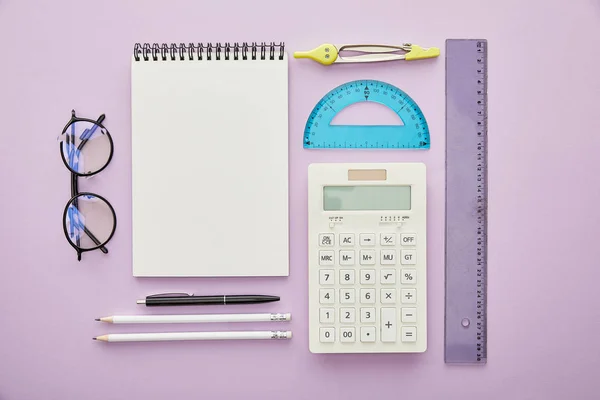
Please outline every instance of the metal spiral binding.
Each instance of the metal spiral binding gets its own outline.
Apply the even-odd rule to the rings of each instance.
[[[284,59],[285,47],[284,43],[266,42],[248,44],[247,42],[239,43],[232,43],[226,42],[225,44],[217,43],[205,43],[190,44],[181,43],[178,45],[174,43],[169,44],[165,43],[160,44],[156,43],[151,44],[147,43],[135,43],[133,53],[135,61],[167,61],[169,58],[171,61],[180,60],[258,60],[267,60]]]

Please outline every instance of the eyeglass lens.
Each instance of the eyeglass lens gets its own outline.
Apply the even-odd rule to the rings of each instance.
[[[87,174],[96,172],[102,169],[108,162],[111,156],[111,143],[109,137],[106,133],[106,129],[93,122],[77,120],[70,124],[61,136],[63,143],[61,147],[64,158],[68,166],[73,172],[81,174]]]
[[[93,249],[99,247],[107,242],[113,233],[115,220],[114,212],[107,202],[97,196],[90,194],[80,194],[71,200],[67,206],[64,221],[64,227],[69,241],[77,247],[83,250]]]

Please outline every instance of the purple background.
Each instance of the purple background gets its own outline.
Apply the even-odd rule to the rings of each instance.
[[[598,398],[600,363],[600,311],[598,295],[600,244],[600,187],[597,181],[600,135],[598,115],[600,44],[600,2],[596,0],[554,1],[391,1],[213,2],[187,1],[32,1],[0,0],[0,237],[0,399],[158,399],[184,397],[265,399],[278,398],[309,399],[423,398],[470,399],[483,395],[490,399]],[[289,59],[291,275],[283,279],[134,279],[131,272],[131,201],[130,58],[134,42],[285,41],[289,54],[324,43],[387,43],[407,41],[443,49],[441,58],[420,62],[325,67],[308,60]],[[421,355],[314,355],[308,352],[307,314],[306,165],[319,161],[426,161],[428,169],[429,348]],[[489,40],[490,209],[489,214],[489,362],[485,367],[447,366],[443,360],[444,266],[444,42],[446,38],[485,38]],[[431,128],[432,149],[420,152],[308,151],[301,148],[303,127],[312,107],[329,89],[351,79],[380,79],[398,86],[411,95],[422,108]],[[266,292],[283,296],[279,303],[235,308],[205,308],[185,312],[293,312],[291,324],[252,324],[251,328],[291,328],[295,336],[291,341],[269,342],[247,341],[111,344],[93,342],[90,337],[111,332],[171,330],[173,326],[111,326],[93,322],[100,315],[151,312],[135,304],[136,298],[162,291],[194,291],[198,293]],[[114,137],[116,149],[112,164],[99,176],[80,182],[80,188],[104,194],[117,209],[119,224],[108,253],[85,254],[80,264],[62,233],[61,215],[69,194],[69,174],[62,163],[56,138],[74,107],[79,115],[93,118],[106,112],[106,125]],[[344,118],[373,119],[389,117],[385,111],[359,107]],[[202,326],[198,329],[246,329],[248,325]]]

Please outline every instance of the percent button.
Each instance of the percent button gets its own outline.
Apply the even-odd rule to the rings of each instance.
[[[401,282],[402,284],[406,284],[413,285],[417,283],[417,271],[414,269],[402,269],[401,274]]]

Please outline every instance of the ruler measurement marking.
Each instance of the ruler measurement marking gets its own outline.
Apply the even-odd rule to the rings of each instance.
[[[480,225],[478,231],[478,244],[479,256],[477,268],[478,278],[477,306],[478,310],[477,340],[478,346],[478,361],[487,360],[487,318],[486,311],[487,277],[486,273],[487,261],[487,134],[482,136],[482,130],[487,133],[487,114],[485,107],[482,112],[477,114],[482,118],[478,123],[478,137],[480,137],[478,172],[480,179],[480,185],[479,189],[478,200],[481,204],[479,209],[483,216],[479,221]],[[487,108],[487,47],[485,42],[477,42],[477,52],[481,55],[478,60],[478,64],[483,64],[482,67],[483,74],[486,78],[482,80],[478,80],[482,89],[477,93],[482,97],[481,104]]]

